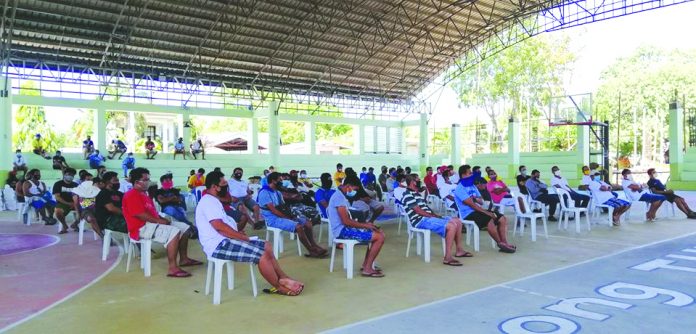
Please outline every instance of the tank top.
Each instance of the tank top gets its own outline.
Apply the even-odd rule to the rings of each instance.
[[[30,180],[31,188],[30,186],[29,191],[31,195],[38,194],[39,194],[45,191],[47,189],[46,188],[45,184],[41,181],[40,180],[38,185],[33,182],[35,181]],[[25,196],[28,195],[29,195],[29,194],[25,194]]]

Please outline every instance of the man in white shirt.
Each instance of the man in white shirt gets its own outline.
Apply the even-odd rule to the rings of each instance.
[[[445,168],[441,168],[441,174],[438,175],[436,179],[436,185],[441,198],[445,203],[446,207],[456,208],[454,200],[454,196],[453,192],[457,187],[457,183],[449,181],[454,172],[447,167],[443,167]]]
[[[401,198],[402,200],[403,196],[403,195],[406,190],[406,185],[404,181],[405,175],[400,174],[396,176],[396,180],[398,183],[398,187],[394,188],[393,193],[395,199],[398,204],[402,204]]]
[[[578,193],[570,187],[566,178],[562,176],[559,167],[553,166],[551,170],[553,175],[550,181],[550,183],[553,187],[565,190],[569,193],[571,199],[575,201],[575,207],[581,207],[585,208],[589,205],[590,197],[586,195]]]
[[[21,153],[21,150],[17,149],[15,158],[13,160],[13,170],[15,173],[20,170],[24,171],[24,174],[26,174],[28,170],[25,159]]]
[[[582,169],[583,176],[579,185],[578,189],[581,190],[585,191],[589,189],[589,185],[593,180],[593,173],[591,173],[590,168],[587,166],[583,166]]]
[[[257,264],[260,274],[274,287],[263,292],[292,296],[300,295],[305,285],[291,278],[283,272],[273,254],[271,245],[267,241],[263,241],[256,238],[247,236],[243,231],[238,231],[236,222],[225,213],[223,206],[217,196],[228,192],[228,184],[222,173],[213,171],[207,175],[205,184],[207,192],[198,203],[195,216],[199,234],[199,240],[206,255],[213,258],[241,262],[252,262]]]
[[[262,220],[261,218],[259,205],[256,203],[252,197],[253,191],[250,190],[247,182],[242,179],[243,175],[243,169],[237,166],[233,171],[233,178],[229,180],[229,191],[232,198],[232,201],[231,205],[238,210],[250,217],[249,210],[253,211],[253,215],[255,228],[257,228]]]
[[[588,186],[597,204],[603,204],[614,208],[612,220],[614,226],[620,226],[620,216],[630,209],[630,203],[628,202],[614,197],[611,190],[611,186],[601,180],[601,173],[598,172],[593,175],[593,180]]]
[[[646,214],[646,220],[650,221],[654,221],[658,209],[666,199],[665,195],[656,194],[652,194],[647,191],[647,189],[633,180],[631,172],[628,168],[622,171],[622,186],[627,197],[632,201],[641,201],[649,203],[650,207]]]

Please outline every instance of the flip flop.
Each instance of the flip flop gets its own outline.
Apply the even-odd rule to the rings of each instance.
[[[190,260],[190,261],[186,263],[180,263],[179,266],[184,267],[193,266],[202,265],[203,263],[199,261],[191,259]]]
[[[68,232],[68,230],[61,230],[61,231],[57,233],[59,234],[67,234]]]
[[[274,287],[270,287],[272,288],[263,289],[262,292],[269,294],[275,294],[285,296],[297,296],[296,294],[292,294],[289,292],[283,292],[278,289]]]
[[[382,273],[378,272],[373,272],[375,273],[361,273],[361,277],[380,278],[384,277],[386,276]]]
[[[464,265],[460,262],[455,260],[450,260],[452,261],[443,261],[444,266],[445,265],[452,266],[460,266]]]
[[[501,244],[498,244],[499,250],[499,252],[502,252],[511,254],[516,252],[516,249],[514,249],[505,245]]]
[[[323,259],[328,257],[328,255],[327,253],[321,254],[313,254],[309,253],[311,254],[304,254],[305,257],[310,258]]]
[[[190,277],[192,275],[186,271],[180,270],[174,273],[169,273],[168,272],[167,277],[180,278]]]
[[[473,257],[474,255],[472,253],[465,251],[464,254],[460,255],[456,255],[456,254],[453,256],[459,258],[464,257]]]

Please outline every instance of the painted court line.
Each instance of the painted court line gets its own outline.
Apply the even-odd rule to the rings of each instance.
[[[527,280],[549,274],[591,263],[625,253],[653,246],[659,244],[685,238],[696,235],[696,232],[686,234],[676,237],[655,241],[650,243],[633,247],[609,254],[587,260],[574,264],[535,274],[521,278],[483,288],[458,295],[435,301],[387,314],[375,317],[321,332],[328,333],[345,331],[350,329],[356,327],[376,321],[400,315],[405,313],[427,308],[436,305],[448,302],[474,294],[488,291],[499,288],[508,289],[510,285]]]
[[[12,232],[14,233],[6,232],[2,232],[1,234],[25,235],[29,235],[31,234],[36,235],[40,235],[49,237],[53,239],[53,242],[49,244],[43,245],[42,247],[29,249],[18,252],[9,253],[4,255],[0,253],[0,256],[4,256],[15,255],[38,250],[52,246],[58,243],[61,239],[54,235],[45,234],[41,233],[26,233]]]
[[[549,235],[549,238],[556,238],[569,240],[585,242],[592,242],[606,244],[613,245],[617,245],[625,247],[632,247],[641,246],[636,244],[621,243],[607,240],[597,239],[581,239],[564,236],[554,235]]]

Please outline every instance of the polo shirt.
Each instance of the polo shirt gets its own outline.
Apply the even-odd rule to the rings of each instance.
[[[147,193],[141,192],[135,189],[131,189],[123,195],[122,206],[122,211],[127,225],[130,238],[135,240],[139,240],[139,229],[145,225],[146,221],[139,219],[135,215],[146,212],[155,217],[159,217],[154,204],[154,203]]]

